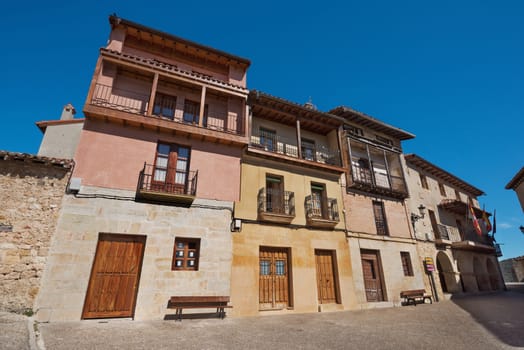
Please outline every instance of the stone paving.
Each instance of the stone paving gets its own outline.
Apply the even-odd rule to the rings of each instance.
[[[227,318],[185,319],[181,322],[170,321],[134,321],[126,319],[98,320],[72,322],[40,323],[35,326],[41,333],[34,349],[170,349],[174,348],[195,349],[267,349],[271,348],[294,349],[440,349],[512,349],[524,346],[524,294],[511,291],[464,296],[437,303],[392,308],[323,313],[278,315],[244,318]],[[33,349],[28,340],[16,342],[14,338],[23,338],[28,336],[22,325],[27,323],[22,316],[16,316],[17,331],[0,316],[0,349]]]

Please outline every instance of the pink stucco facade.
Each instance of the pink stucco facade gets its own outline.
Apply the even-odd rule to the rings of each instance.
[[[219,144],[212,144],[184,137],[133,128],[124,128],[120,125],[94,120],[88,120],[82,133],[75,158],[77,165],[72,176],[82,178],[82,185],[127,190],[136,190],[139,174],[145,163],[154,164],[157,142],[173,143],[183,146],[190,147],[190,170],[198,171],[199,176],[196,196],[200,198],[233,201],[238,200],[240,181],[240,148]]]

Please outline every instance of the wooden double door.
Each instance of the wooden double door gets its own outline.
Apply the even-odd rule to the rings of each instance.
[[[336,303],[340,302],[338,294],[338,283],[336,269],[334,262],[334,251],[328,250],[315,250],[315,254],[317,278],[317,286],[318,300],[319,304]]]
[[[369,250],[361,250],[361,258],[363,271],[364,283],[366,298],[368,302],[377,302],[384,301],[385,299],[383,287],[384,285],[382,278],[382,274],[380,261],[378,252]]]
[[[259,254],[259,309],[279,309],[286,308],[290,305],[289,294],[289,256],[287,248],[265,247],[261,247]]]
[[[104,234],[100,234],[92,269],[82,315],[82,319],[95,318],[133,317],[141,269],[146,237],[137,235]]]

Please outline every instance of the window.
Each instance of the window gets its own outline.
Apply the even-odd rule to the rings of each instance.
[[[358,136],[363,136],[363,130],[360,128],[359,128],[352,126],[348,125],[344,125],[344,129],[348,131],[351,134]]]
[[[153,110],[153,114],[158,116],[165,117],[170,119],[174,119],[174,116],[176,108],[176,97],[167,95],[161,93],[157,93],[155,98]]]
[[[276,151],[276,132],[272,130],[261,128],[260,129],[260,143],[264,148],[267,151],[272,151],[270,152]]]
[[[198,270],[199,253],[200,243],[200,239],[190,238],[180,238],[178,236],[175,240],[175,244],[173,256],[172,270]]]
[[[200,105],[199,103],[189,100],[185,100],[184,105],[183,121],[189,123],[193,123],[198,124],[199,121]]]
[[[444,197],[446,197],[446,193],[444,185],[441,183],[437,184],[439,185],[440,194]]]
[[[189,167],[190,149],[187,147],[180,146],[175,144],[158,143],[152,182],[151,183],[151,189],[161,190],[167,192],[184,193],[187,188],[188,172]]]
[[[312,183],[311,186],[311,212],[313,217],[323,218],[327,217],[327,207],[326,203],[327,199],[324,185],[320,184]]]
[[[459,191],[455,189],[455,196],[458,201],[459,201],[461,200],[460,193]]]
[[[308,160],[315,161],[316,159],[315,142],[311,140],[305,139],[301,139],[301,146],[302,158]]]
[[[384,203],[382,202],[377,201],[373,201],[373,209],[376,226],[378,235],[389,235],[386,219],[384,207]]]
[[[285,213],[284,206],[284,202],[283,179],[281,176],[271,175],[267,174],[266,177],[266,212]]]
[[[428,185],[426,176],[422,174],[418,174],[420,175],[421,186],[425,189],[429,189],[429,186]]]
[[[414,276],[409,252],[400,252],[401,259],[404,275],[405,276]]]

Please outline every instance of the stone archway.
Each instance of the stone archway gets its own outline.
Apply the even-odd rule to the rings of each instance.
[[[437,268],[440,282],[443,293],[449,293],[456,292],[458,289],[457,282],[455,278],[455,272],[452,264],[449,258],[445,253],[441,251],[437,255]]]
[[[491,290],[499,290],[500,288],[499,276],[497,270],[497,269],[491,259],[488,258],[487,261],[486,265],[489,278],[489,282],[490,284]]]

